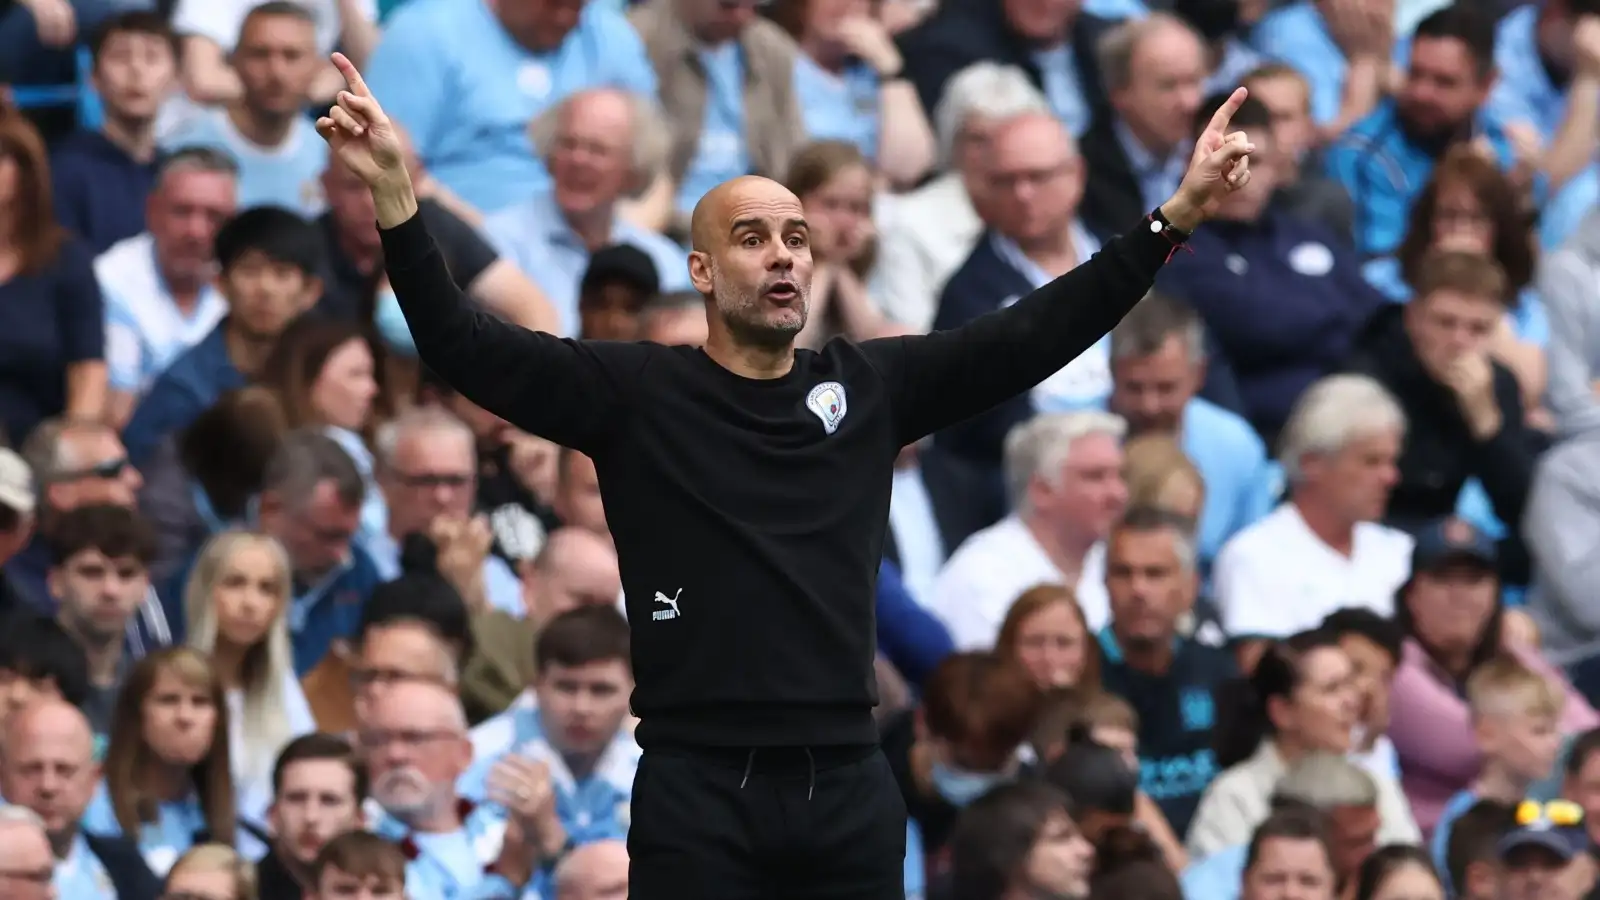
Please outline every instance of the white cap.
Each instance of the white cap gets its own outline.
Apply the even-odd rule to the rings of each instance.
[[[35,509],[35,489],[31,471],[24,459],[11,449],[0,447],[0,504],[5,506],[23,515],[30,515]]]

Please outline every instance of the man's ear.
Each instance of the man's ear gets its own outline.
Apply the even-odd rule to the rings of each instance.
[[[712,280],[710,268],[711,264],[709,254],[702,251],[692,251],[688,258],[689,273],[692,284],[695,290],[705,296],[709,296],[712,292]]]

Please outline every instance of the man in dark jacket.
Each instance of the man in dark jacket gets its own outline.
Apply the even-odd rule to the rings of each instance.
[[[1350,368],[1379,380],[1401,404],[1408,421],[1405,445],[1399,461],[1399,481],[1390,495],[1386,523],[1409,531],[1454,512],[1463,483],[1474,476],[1481,482],[1501,522],[1521,523],[1536,460],[1545,440],[1526,425],[1519,387],[1512,372],[1489,355],[1488,343],[1505,314],[1505,276],[1495,261],[1465,252],[1439,252],[1426,260],[1416,281],[1416,294],[1409,304],[1381,309],[1358,339]],[[1502,552],[1502,577],[1510,583],[1526,582],[1526,554]]]
[[[25,708],[8,719],[0,760],[0,791],[8,801],[30,809],[42,819],[56,859],[55,883],[62,897],[77,900],[156,900],[161,884],[148,867],[132,839],[100,837],[80,831],[79,823],[100,778],[93,756],[94,739],[88,721],[78,709],[61,700],[43,700]]]
[[[935,15],[898,38],[907,78],[916,88],[926,110],[934,111],[949,79],[973,63],[985,61],[1019,67],[1046,96],[1053,111],[1075,136],[1083,132],[1105,101],[1097,63],[1096,47],[1113,22],[1080,12],[1080,3],[1039,3],[1022,0],[947,0]]]

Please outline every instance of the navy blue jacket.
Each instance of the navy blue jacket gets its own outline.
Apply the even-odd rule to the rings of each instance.
[[[1157,286],[1187,301],[1198,312],[1231,368],[1245,406],[1244,415],[1271,445],[1299,394],[1314,381],[1341,368],[1349,357],[1356,336],[1370,317],[1388,302],[1364,280],[1351,244],[1326,227],[1269,208],[1255,223],[1215,221],[1198,230],[1188,243],[1192,253],[1178,252],[1158,277]]]
[[[157,900],[161,893],[162,885],[146,864],[136,842],[131,839],[122,837],[103,837],[84,832],[83,836],[90,852],[99,860],[111,882],[118,900]]]
[[[898,42],[905,65],[904,76],[914,85],[925,109],[932,115],[951,77],[973,63],[986,62],[1015,66],[1024,71],[1035,86],[1043,90],[1043,80],[1029,43],[1009,28],[1003,16],[1000,3],[990,0],[946,0],[941,9],[926,21],[900,35]],[[1080,89],[1091,111],[1106,104],[1095,50],[1100,38],[1117,23],[1081,12],[1073,22],[1071,38]]]

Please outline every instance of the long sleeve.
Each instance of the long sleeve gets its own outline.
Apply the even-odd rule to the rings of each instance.
[[[1501,521],[1512,524],[1522,521],[1527,499],[1531,489],[1536,458],[1535,437],[1524,424],[1525,415],[1517,386],[1510,372],[1496,372],[1495,390],[1502,413],[1503,425],[1488,441],[1477,444],[1472,451],[1472,474],[1478,478],[1491,501],[1495,514]]]
[[[1104,337],[1148,292],[1156,274],[1175,249],[1166,237],[1138,226],[1126,235],[1111,240],[1093,258],[1006,308],[986,314],[958,328],[927,335],[874,340],[862,347],[885,377],[901,445],[971,417],[1037,385]]]
[[[423,362],[469,400],[523,430],[590,454],[621,417],[628,391],[612,362],[635,353],[641,369],[646,358],[646,345],[593,343],[562,339],[516,326],[473,308],[459,288],[420,215],[381,233],[387,273]],[[612,360],[601,360],[602,346],[612,351]]]
[[[1575,454],[1562,448],[1546,458],[1536,479],[1522,522],[1526,543],[1534,561],[1543,602],[1559,607],[1558,617],[1578,627],[1586,636],[1600,634],[1600,605],[1592,602],[1593,587],[1600,583],[1600,498],[1593,489],[1593,472],[1580,465],[1593,457],[1589,453]]]
[[[954,650],[953,642],[943,623],[913,600],[907,591],[896,566],[886,561],[880,565],[876,596],[877,632],[879,645],[890,661],[918,689],[942,659]]]
[[[1597,374],[1587,349],[1594,341],[1591,302],[1597,282],[1594,272],[1578,252],[1569,246],[1547,257],[1539,273],[1539,295],[1549,319],[1550,339],[1547,349],[1548,373],[1546,400],[1555,416],[1561,433],[1568,436],[1600,426],[1600,404],[1594,386]]]

